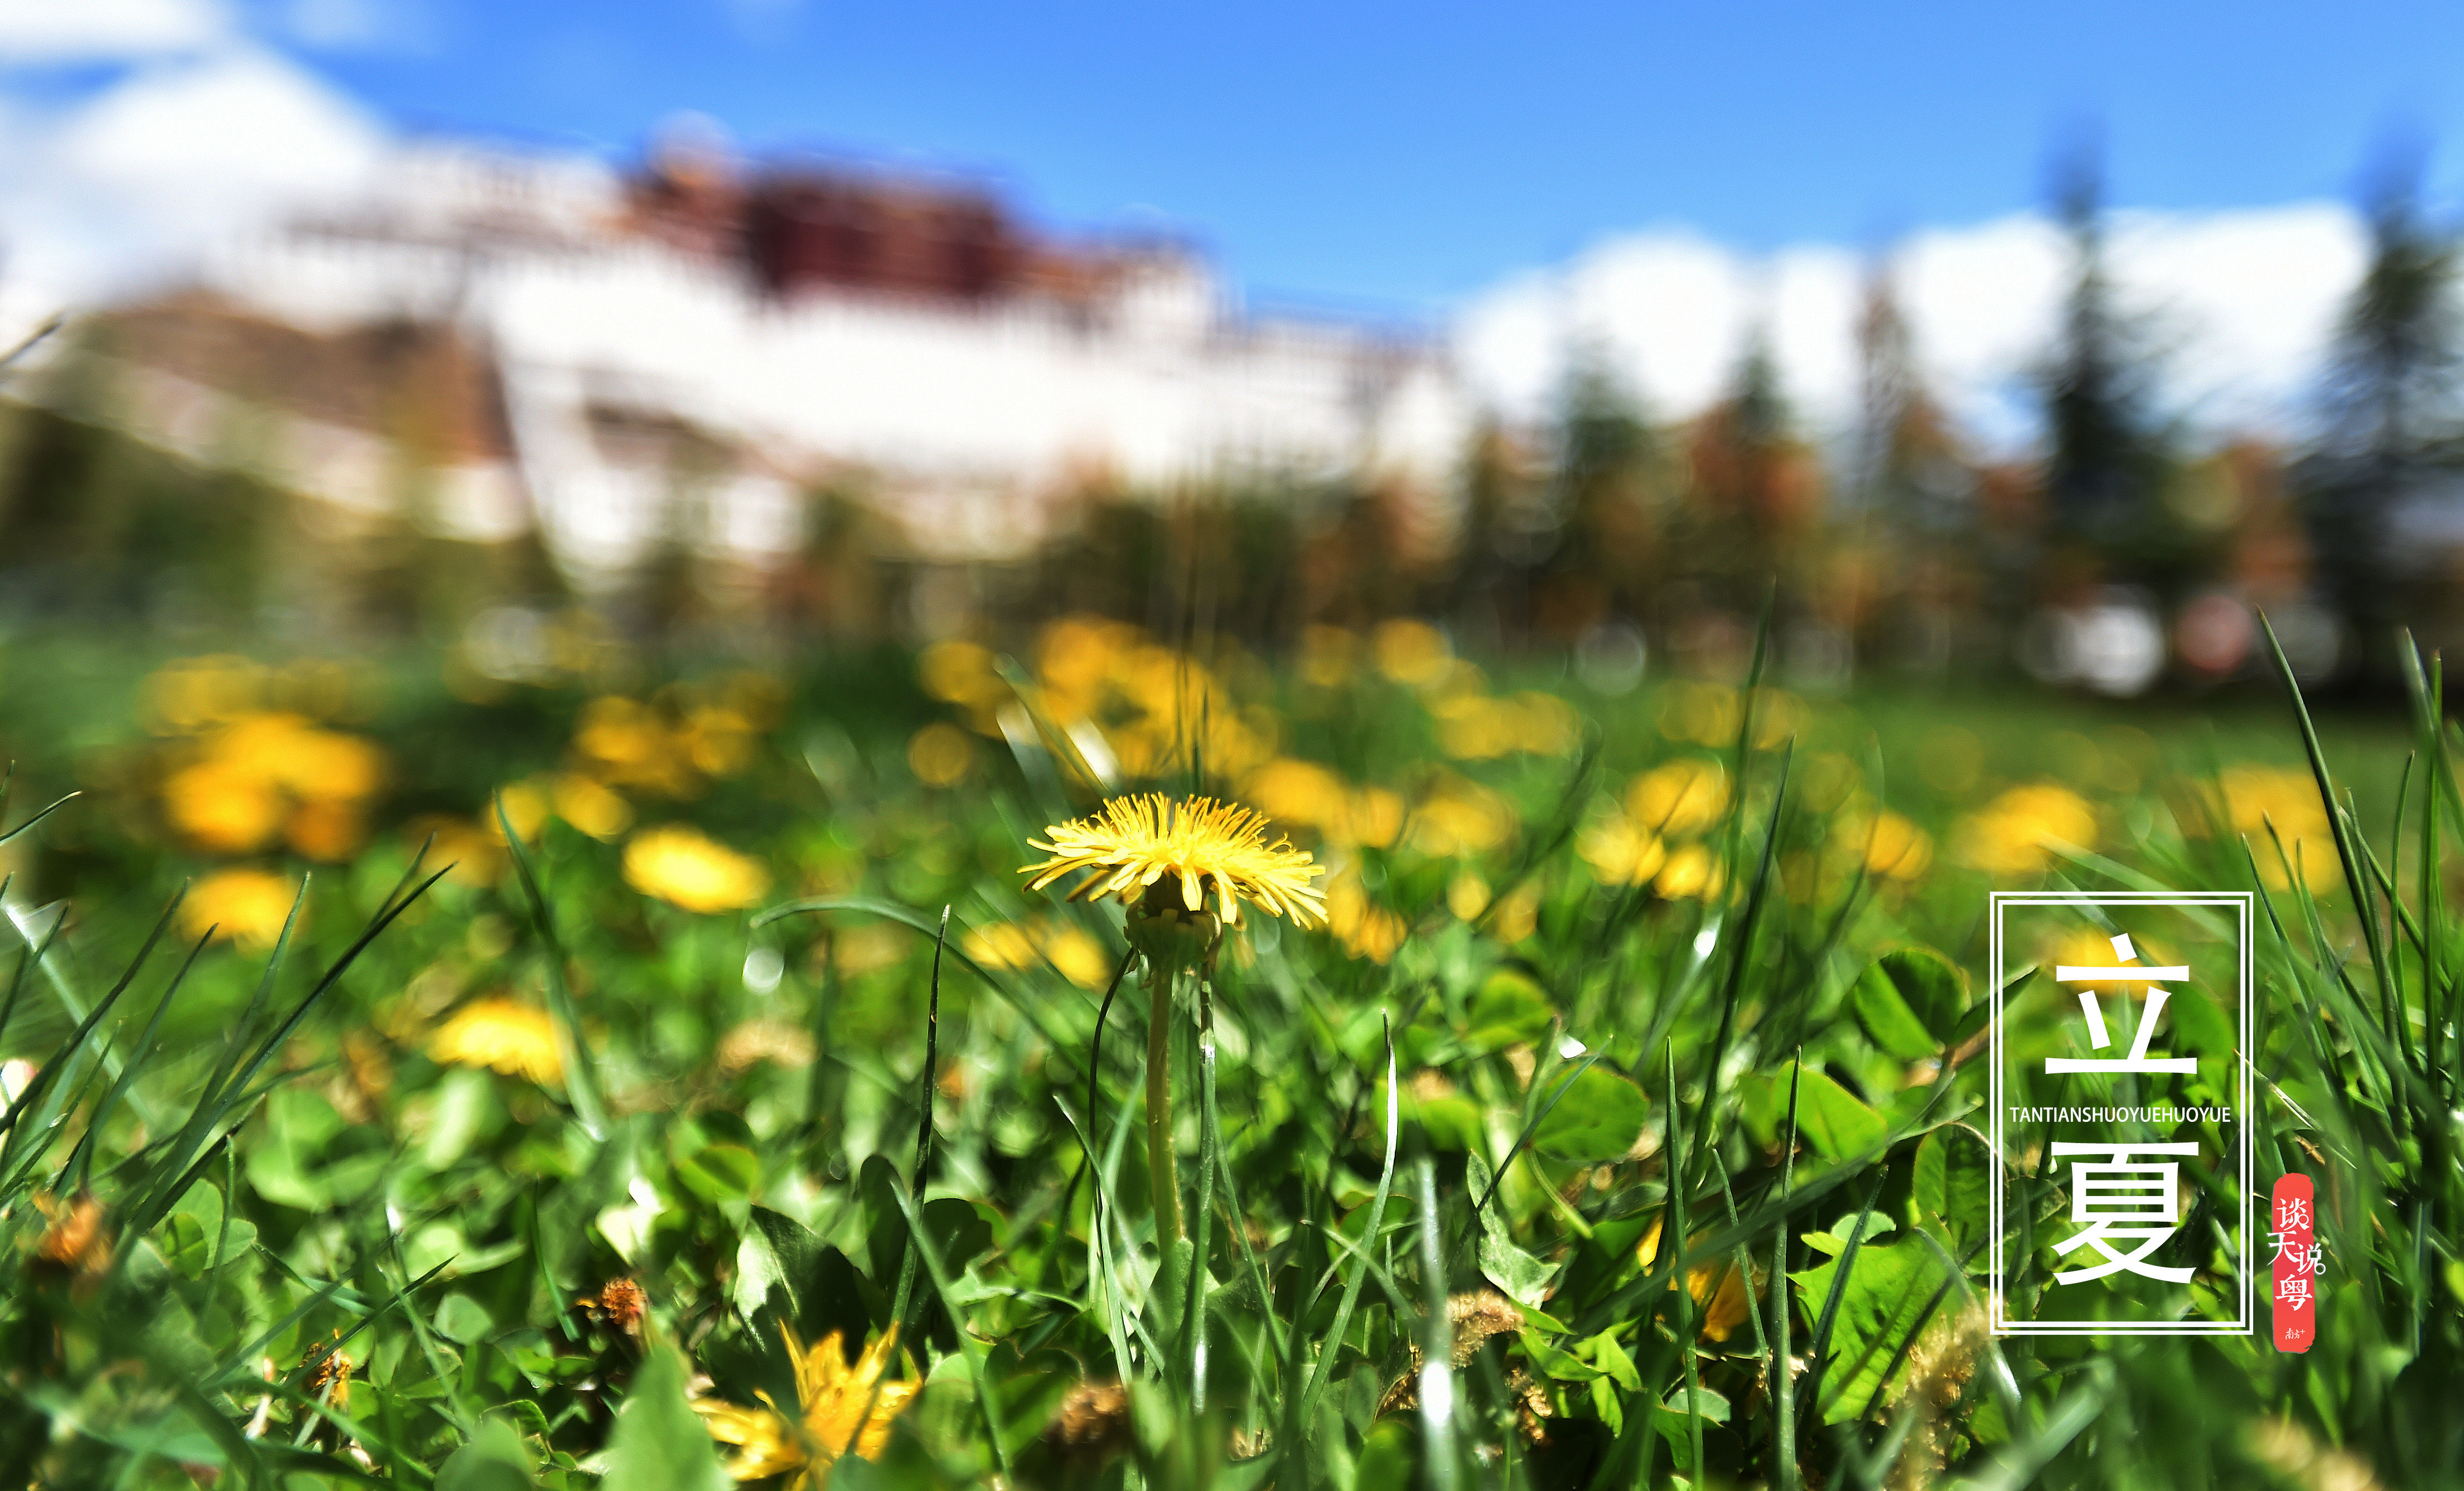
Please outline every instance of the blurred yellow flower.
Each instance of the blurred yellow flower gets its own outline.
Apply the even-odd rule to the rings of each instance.
[[[381,749],[362,737],[320,729],[297,715],[261,713],[239,715],[206,738],[202,758],[166,777],[163,787],[166,818],[195,846],[216,853],[245,853],[266,846],[280,831],[302,855],[322,860],[344,860],[357,850],[363,835],[362,806],[382,788],[386,764]]]
[[[2059,937],[2042,959],[2048,980],[2058,966],[2092,967],[2131,966],[2120,963],[2108,935],[2093,926],[2081,926]],[[2083,988],[2145,1001],[2148,986],[2144,980],[2081,980],[2061,986],[2065,990]],[[2137,964],[2153,967],[2174,962],[2169,954],[2145,938],[2137,938],[2133,947]]]
[[[1737,691],[1719,685],[1680,682],[1669,683],[1661,692],[1657,718],[1661,734],[1669,738],[1714,746],[1734,744],[1739,726]]]
[[[1342,844],[1390,848],[1400,835],[1407,814],[1402,797],[1387,788],[1366,786],[1352,794],[1344,804],[1338,826],[1331,836]]]
[[[1886,810],[1876,815],[1863,834],[1862,852],[1868,872],[1889,879],[1914,882],[1930,866],[1933,851],[1931,837],[1903,815]]]
[[[572,745],[588,774],[613,785],[681,798],[693,796],[703,788],[703,771],[694,761],[696,740],[693,731],[676,729],[663,711],[652,704],[617,694],[590,700],[577,720]]]
[[[1661,733],[1668,738],[1717,747],[1734,747],[1743,722],[1744,692],[1719,684],[1676,682],[1663,689],[1657,715]],[[1755,691],[1753,743],[1757,749],[1771,749],[1801,728],[1802,706],[1793,695],[1767,686]]]
[[[714,912],[742,909],[759,899],[769,888],[769,873],[760,863],[715,842],[697,830],[682,824],[667,824],[644,830],[628,841],[622,860],[626,881],[637,890],[692,911]]]
[[[1702,831],[1719,821],[1728,809],[1729,792],[1721,764],[1702,757],[1681,757],[1640,774],[1629,783],[1625,802],[1627,813],[1643,831],[1680,839]]]
[[[1355,872],[1348,870],[1329,884],[1326,892],[1326,917],[1330,932],[1353,957],[1365,957],[1380,964],[1389,963],[1408,934],[1408,929],[1399,915],[1371,900]]]
[[[894,1325],[863,1351],[852,1368],[847,1363],[841,1332],[833,1331],[808,1348],[789,1325],[780,1327],[794,1366],[797,1401],[792,1415],[762,1395],[763,1407],[750,1408],[700,1396],[691,1402],[712,1438],[738,1449],[725,1469],[737,1481],[794,1475],[794,1491],[824,1491],[833,1463],[850,1448],[860,1458],[875,1459],[886,1445],[893,1419],[915,1398],[923,1384],[914,1380],[887,1380],[897,1338]]]
[[[756,744],[753,724],[739,712],[724,705],[695,704],[688,708],[678,737],[686,756],[695,769],[711,778],[726,778],[742,770],[752,760]]]
[[[441,1063],[489,1067],[542,1085],[560,1081],[563,1072],[553,1022],[547,1011],[498,996],[477,999],[458,1010],[438,1028],[428,1045],[430,1058]]]
[[[1067,979],[1082,988],[1098,991],[1110,983],[1116,965],[1096,939],[1076,925],[1039,917],[1024,922],[1001,923],[970,931],[960,944],[970,957],[986,968],[1006,970],[1031,968],[1047,959]]]
[[[1491,887],[1480,876],[1467,870],[1456,875],[1448,885],[1446,898],[1449,910],[1460,920],[1470,922],[1485,910],[1492,897]]]
[[[1528,883],[1508,892],[1499,900],[1489,921],[1489,932],[1499,942],[1509,945],[1523,941],[1536,932],[1539,896],[1537,888]]]
[[[854,976],[901,964],[914,946],[913,933],[901,926],[884,922],[848,929],[833,935],[829,944],[835,969],[842,976]]]
[[[1328,689],[1337,688],[1350,680],[1359,648],[1359,638],[1344,628],[1326,625],[1311,625],[1304,628],[1300,641],[1298,669],[1303,679],[1313,686]]]
[[[1433,858],[1475,856],[1498,848],[1513,837],[1519,823],[1511,806],[1498,792],[1449,772],[1441,776],[1408,815],[1405,830],[1410,847]]]
[[[1640,885],[1658,875],[1668,855],[1665,844],[1658,836],[1640,828],[1622,812],[1614,810],[1587,825],[1577,837],[1576,852],[1601,884],[1611,886]]]
[[[587,776],[568,772],[556,775],[550,782],[550,796],[556,815],[588,837],[605,842],[614,840],[629,826],[633,818],[633,808],[621,795]]]
[[[1719,859],[1702,844],[1687,844],[1670,852],[1655,882],[1655,891],[1663,898],[1709,901],[1717,897],[1725,885],[1725,868]]]
[[[1276,822],[1324,831],[1339,823],[1345,816],[1350,790],[1340,776],[1317,762],[1280,756],[1262,765],[1244,780],[1241,796]]]
[[[303,802],[294,809],[284,826],[284,840],[297,852],[306,858],[325,863],[341,863],[355,854],[365,839],[364,818],[357,802],[318,800]]]
[[[294,904],[297,886],[284,877],[259,868],[231,867],[210,872],[192,884],[181,906],[181,923],[190,937],[201,936],[212,926],[218,940],[233,940],[246,949],[270,949],[279,935]]]
[[[2234,833],[2245,836],[2263,885],[2277,891],[2290,888],[2287,862],[2299,863],[2304,885],[2315,893],[2342,887],[2343,879],[2330,822],[2312,774],[2303,768],[2274,768],[2243,764],[2223,770],[2213,795],[2221,797],[2220,813]]]
[[[149,726],[159,734],[190,734],[221,724],[262,708],[268,670],[245,656],[214,655],[176,660],[143,680],[141,692]]]
[[[402,825],[399,839],[407,852],[417,852],[423,844],[429,844],[423,873],[450,868],[448,879],[458,885],[483,888],[495,885],[506,866],[505,849],[493,822],[484,825],[474,821],[431,813],[415,818]]]
[[[1429,708],[1438,720],[1440,746],[1447,756],[1460,759],[1489,759],[1516,753],[1561,755],[1571,752],[1580,739],[1579,716],[1561,699],[1545,693],[1525,692],[1507,699],[1476,693],[1451,695],[1433,701]]]
[[[216,853],[246,853],[267,844],[283,819],[284,805],[280,795],[261,775],[239,763],[210,758],[174,773],[163,785],[166,815],[173,828],[200,848]]]
[[[362,737],[318,729],[297,715],[260,713],[231,724],[212,745],[218,757],[245,763],[299,798],[354,800],[369,797],[381,787],[385,765],[384,754],[375,744]]]
[[[1746,1278],[1731,1259],[1714,1259],[1686,1264],[1687,1291],[1703,1313],[1699,1329],[1700,1340],[1723,1343],[1749,1316]],[[1637,1262],[1646,1269],[1655,1263],[1663,1222],[1656,1218],[1636,1249]]]
[[[1039,956],[1039,938],[1028,926],[1016,923],[1001,923],[969,931],[961,939],[961,949],[978,963],[991,969],[1013,970],[1030,966]]]
[[[911,770],[920,782],[933,787],[951,787],[964,778],[974,764],[976,743],[966,733],[946,722],[933,722],[921,728],[910,739],[905,753]]]
[[[2059,844],[2093,850],[2099,835],[2095,811],[2078,794],[2049,781],[2008,788],[1981,810],[1961,819],[1954,835],[1960,861],[1994,875],[2016,876],[2040,872],[2053,861],[2048,846]]]
[[[1237,927],[1243,901],[1305,926],[1322,916],[1322,893],[1309,883],[1325,872],[1309,852],[1291,847],[1286,840],[1265,841],[1266,820],[1253,809],[1206,798],[1176,800],[1155,794],[1110,800],[1095,815],[1046,828],[1048,841],[1029,841],[1052,857],[1020,870],[1035,876],[1027,888],[1035,891],[1074,871],[1093,871],[1068,893],[1071,899],[1115,896],[1126,906],[1136,906],[1153,887],[1169,880],[1177,886],[1179,905],[1191,913],[1204,910],[1210,895],[1223,926]]]
[[[1414,619],[1394,619],[1381,624],[1373,635],[1372,647],[1379,671],[1392,681],[1411,687],[1434,683],[1449,672],[1453,658],[1451,647],[1442,632],[1427,623]]]

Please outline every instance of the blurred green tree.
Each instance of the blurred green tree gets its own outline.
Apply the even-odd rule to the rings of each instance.
[[[2108,261],[2101,156],[2091,145],[2069,150],[2056,166],[2055,207],[2072,251],[2072,279],[2057,345],[2041,381],[2047,441],[2045,536],[2057,550],[2089,551],[2056,557],[2055,568],[2080,573],[2092,568],[2111,579],[2145,579],[2163,584],[2179,565],[2161,495],[2174,465],[2174,433],[2159,409],[2154,382],[2158,367],[2145,321],[2119,304]]]
[[[2458,248],[2453,231],[2429,220],[2419,202],[2421,157],[2417,148],[2385,148],[2365,177],[2365,205],[2373,241],[2370,263],[2347,303],[2326,385],[2324,430],[2317,448],[2297,468],[2297,487],[2325,591],[2365,640],[2365,665],[2379,649],[2369,644],[2409,609],[2403,578],[2393,574],[2393,511],[2408,497],[2464,470],[2464,432],[2458,429],[2455,377],[2463,349],[2454,297]]]

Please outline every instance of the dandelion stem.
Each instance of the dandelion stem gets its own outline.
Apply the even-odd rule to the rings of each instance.
[[[1174,1148],[1170,1086],[1171,1000],[1174,968],[1172,959],[1150,957],[1147,982],[1151,999],[1146,1095],[1149,1161],[1158,1246],[1167,1250],[1184,1237]]]

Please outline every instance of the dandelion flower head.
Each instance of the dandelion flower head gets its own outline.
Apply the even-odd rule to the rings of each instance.
[[[1029,841],[1053,857],[1020,871],[1036,876],[1028,888],[1037,890],[1076,870],[1094,871],[1070,892],[1071,898],[1113,896],[1133,907],[1155,887],[1177,885],[1181,906],[1193,913],[1203,910],[1211,891],[1222,924],[1237,927],[1243,900],[1305,926],[1324,919],[1323,893],[1309,883],[1325,872],[1309,852],[1293,848],[1287,840],[1266,841],[1266,819],[1250,808],[1203,798],[1177,800],[1155,794],[1111,800],[1094,815],[1047,828],[1048,841]]]
[[[491,997],[473,1001],[449,1019],[436,1032],[429,1045],[429,1056],[441,1063],[484,1066],[542,1085],[562,1080],[561,1059],[548,1012],[503,997]]]
[[[894,1327],[866,1348],[852,1367],[846,1360],[841,1333],[834,1331],[808,1348],[783,1323],[781,1329],[794,1363],[798,1402],[795,1414],[784,1414],[763,1392],[761,1408],[751,1408],[710,1398],[695,1398],[692,1406],[714,1439],[738,1448],[726,1469],[738,1481],[793,1474],[795,1491],[819,1491],[826,1485],[831,1465],[852,1445],[854,1455],[873,1460],[887,1444],[892,1420],[920,1392],[920,1381],[885,1380],[897,1336]]]

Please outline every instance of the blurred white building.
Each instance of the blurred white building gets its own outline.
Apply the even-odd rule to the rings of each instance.
[[[836,171],[743,177],[715,152],[669,148],[636,180],[591,161],[432,143],[404,152],[370,191],[218,251],[201,267],[185,314],[268,323],[310,339],[346,339],[386,326],[430,328],[469,350],[451,364],[482,383],[427,489],[430,521],[466,537],[508,537],[534,519],[581,582],[616,574],[666,538],[758,560],[801,545],[803,491],[836,478],[890,519],[918,560],[955,562],[1021,557],[1045,536],[1067,495],[1097,486],[1164,494],[1193,482],[1266,475],[1382,482],[1441,505],[1467,435],[1471,408],[1438,341],[1354,323],[1244,315],[1196,253],[1166,242],[1058,243],[1025,232],[995,200],[967,186]],[[387,435],[365,410],[318,413],[315,388],[275,411],[264,462],[285,484],[359,507],[389,503]],[[214,385],[222,359],[137,369],[138,420],[159,436],[215,428],[214,403],[265,392]]]

